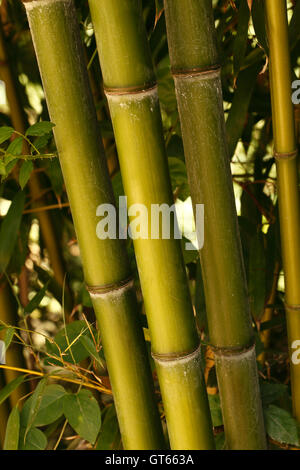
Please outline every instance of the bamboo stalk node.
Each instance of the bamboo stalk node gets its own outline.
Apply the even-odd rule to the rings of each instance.
[[[298,151],[297,149],[291,152],[274,152],[274,157],[277,161],[282,160],[290,160],[295,159],[298,155]]]
[[[102,297],[107,295],[108,294],[112,294],[116,292],[120,295],[120,290],[122,290],[122,293],[127,290],[133,288],[134,284],[134,280],[132,276],[130,276],[124,280],[114,283],[104,285],[96,286],[90,286],[86,285],[86,287],[91,296],[91,297],[96,298]]]
[[[221,67],[218,63],[214,65],[208,66],[204,68],[198,68],[198,67],[186,69],[181,69],[171,68],[171,72],[173,76],[173,77],[180,78],[187,78],[193,76],[198,76],[213,75],[217,75],[221,72]]]
[[[295,305],[285,303],[286,310],[287,309],[289,310],[300,311],[300,305],[294,304]]]
[[[255,344],[254,337],[249,345],[242,347],[219,347],[211,345],[210,346],[213,352],[216,356],[236,356],[250,351],[255,348]]]
[[[201,344],[199,344],[197,348],[192,351],[188,352],[184,351],[185,352],[181,352],[166,354],[162,354],[151,352],[151,355],[155,362],[159,364],[163,364],[167,362],[169,364],[172,362],[178,363],[179,362],[183,362],[191,360],[199,355],[200,355],[201,348]]]
[[[9,65],[9,62],[6,60],[0,60],[0,67],[3,67]]]
[[[52,3],[57,2],[62,2],[69,3],[73,0],[22,0],[22,1],[25,5],[24,4],[25,8],[29,10],[35,6],[31,4],[35,4],[37,6],[39,5]]]
[[[157,89],[157,84],[156,82],[152,82],[148,84],[144,84],[140,86],[128,87],[121,87],[117,88],[117,87],[112,88],[104,86],[104,91],[106,95],[129,95],[133,94],[134,95],[142,93],[147,93]]]

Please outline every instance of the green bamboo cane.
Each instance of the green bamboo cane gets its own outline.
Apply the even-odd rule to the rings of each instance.
[[[189,179],[193,204],[205,203],[204,229],[205,233],[204,248],[199,251],[203,275],[210,341],[214,351],[227,444],[230,449],[264,449],[266,444],[256,362],[256,357],[247,296],[246,284],[228,155],[227,154],[220,73],[215,43],[212,4],[211,0],[164,0],[172,72],[174,77]]]
[[[54,133],[69,199],[83,263],[86,283],[91,294],[93,305],[99,325],[122,436],[123,444],[126,449],[155,449],[164,447],[164,442],[161,425],[155,401],[152,379],[142,329],[140,324],[136,299],[125,247],[120,240],[110,239],[100,240],[96,234],[96,227],[99,220],[96,216],[96,209],[101,203],[114,204],[114,199],[90,90],[75,8],[72,0],[38,0],[25,3],[51,119],[56,125]]]
[[[135,204],[142,204],[148,211],[150,226],[154,219],[151,212],[154,204],[172,206],[173,199],[166,158],[157,89],[145,27],[143,23],[141,2],[134,0],[90,0],[90,9],[96,36],[105,88],[112,119],[120,163],[122,178],[129,208]],[[204,381],[200,364],[199,338],[197,334],[185,269],[179,240],[175,240],[173,235],[168,239],[153,239],[144,225],[145,235],[148,239],[138,238],[134,239],[134,246],[151,337],[153,357],[156,363],[172,449],[208,449],[213,447],[212,427]]]
[[[291,94],[291,69],[288,36],[288,26],[285,0],[265,0],[265,7],[270,55],[270,75],[274,144],[274,154],[276,161],[278,184],[278,194],[281,234],[283,266],[285,278],[285,296],[288,332],[288,337],[291,373],[291,379],[294,415],[300,422],[300,365],[293,359],[293,355],[299,347],[300,333],[300,219],[297,147],[295,135],[295,124]]]

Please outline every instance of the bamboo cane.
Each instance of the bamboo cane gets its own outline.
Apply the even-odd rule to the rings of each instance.
[[[96,209],[101,204],[114,204],[114,199],[90,90],[75,8],[72,0],[33,0],[25,3],[36,53],[38,60],[51,119],[56,125],[54,133],[69,199],[83,263],[86,283],[91,294],[93,305],[101,331],[101,336],[113,391],[124,447],[128,449],[156,449],[164,446],[161,424],[155,402],[152,379],[142,329],[140,325],[135,293],[126,251],[121,241],[108,238],[101,240],[96,236],[96,227],[99,220],[96,216]]]
[[[145,27],[143,23],[141,2],[134,0],[90,0],[90,9],[96,37],[104,83],[112,119],[118,152],[122,178],[129,208],[135,204],[141,204],[147,208],[150,224],[148,230],[143,225],[144,237],[134,239],[134,246],[150,333],[152,346],[152,354],[155,361],[162,395],[171,445],[172,449],[208,449],[213,447],[212,427],[204,381],[200,364],[199,338],[197,334],[185,269],[179,240],[175,240],[173,235],[168,239],[163,239],[160,232],[158,239],[151,238],[151,227],[153,220],[151,210],[154,204],[167,204],[169,208],[173,203],[173,199],[164,145],[161,119],[155,79]]]
[[[278,184],[278,194],[283,266],[285,277],[285,298],[287,319],[293,407],[295,417],[300,421],[300,365],[293,361],[294,343],[300,340],[300,227],[299,186],[297,166],[297,147],[295,135],[295,124],[291,94],[291,69],[288,36],[288,26],[285,0],[265,0],[265,7],[268,39],[270,54],[270,77],[274,143],[274,153],[276,161]]]
[[[232,449],[264,449],[266,444],[261,401],[259,391],[255,349],[250,317],[245,278],[229,163],[227,152],[219,65],[215,43],[212,4],[211,0],[164,0],[172,72],[174,77],[192,199],[194,204],[205,203],[205,242],[200,254],[204,285],[210,340],[215,356],[216,366],[225,430],[227,446]]]
[[[2,29],[2,25],[0,25],[0,77],[5,82],[7,99],[9,104],[12,123],[13,127],[20,133],[25,134],[26,128],[26,119],[20,101],[14,78],[9,61]],[[48,251],[55,277],[58,283],[62,286],[64,283],[65,270],[62,258],[56,242],[56,236],[51,218],[49,213],[45,211],[37,213],[39,220],[43,238]],[[33,172],[29,181],[30,192],[33,199],[38,199],[40,204],[43,205],[43,199],[39,197],[42,191],[41,184],[37,175]]]

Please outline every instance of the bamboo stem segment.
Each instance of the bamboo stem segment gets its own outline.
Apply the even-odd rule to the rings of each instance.
[[[155,401],[152,379],[143,333],[139,320],[137,304],[133,284],[124,289],[108,288],[105,293],[102,286],[111,286],[130,278],[130,269],[125,247],[121,241],[110,239],[100,240],[95,233],[99,220],[96,215],[97,207],[101,204],[114,204],[114,199],[90,90],[75,8],[72,0],[38,0],[25,3],[31,31],[38,60],[51,119],[56,125],[54,133],[80,248],[86,282],[92,294],[92,300],[99,326],[119,421],[123,444],[126,449],[157,449],[165,447],[160,420]]]
[[[288,26],[286,6],[286,0],[265,0],[265,7],[268,39],[270,54],[270,76],[274,145],[274,153],[276,161],[278,184],[278,195],[283,264],[285,279],[285,294],[288,334],[292,392],[294,415],[300,422],[300,365],[293,362],[294,344],[300,339],[300,216],[297,148],[295,133],[295,121],[291,96],[291,69],[288,36]]]
[[[220,72],[215,40],[212,5],[211,0],[164,0],[171,65],[174,78],[189,180],[194,208],[196,204],[205,203],[205,216],[204,220],[205,240],[200,256],[204,285],[210,340],[215,356],[216,366],[225,430],[227,446],[232,449],[264,449],[266,442],[258,380],[253,334],[251,324],[245,277],[229,162],[227,153]]]
[[[156,83],[146,31],[143,21],[141,0],[90,0],[90,9],[96,37],[104,83],[112,120],[118,152],[122,177],[129,208],[140,205],[147,208],[149,225],[151,228],[153,219],[152,214],[153,205],[166,205],[170,208],[173,204],[173,198],[166,157]],[[134,246],[151,338],[152,354],[156,364],[164,406],[171,446],[174,449],[211,449],[214,445],[209,407],[200,362],[199,338],[197,334],[185,269],[179,241],[171,234],[175,223],[174,216],[169,240],[161,236],[156,239],[151,236],[150,229],[143,227],[145,237],[137,237],[134,241]],[[135,214],[128,212],[131,223],[135,220]]]

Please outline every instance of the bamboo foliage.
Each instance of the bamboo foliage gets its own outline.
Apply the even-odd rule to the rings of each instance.
[[[264,449],[266,442],[258,380],[255,349],[250,317],[245,278],[229,163],[227,154],[220,73],[216,48],[212,6],[211,0],[164,0],[171,65],[174,78],[193,205],[201,203],[205,204],[205,241],[200,256],[204,285],[210,340],[215,357],[227,446],[232,449]]]
[[[151,209],[153,204],[173,206],[173,199],[164,145],[161,119],[156,84],[145,27],[143,23],[141,2],[134,0],[90,0],[89,4],[97,42],[106,95],[108,100],[117,146],[123,183],[129,208],[136,204],[142,204],[148,211],[150,226],[153,220]],[[172,449],[209,449],[214,446],[211,421],[205,387],[200,364],[199,340],[196,329],[183,259],[179,240],[175,240],[173,236],[169,239],[152,239],[149,227],[144,237],[134,239],[134,246],[151,338],[152,354],[156,364]],[[132,223],[135,215],[129,213]]]
[[[287,319],[292,391],[294,415],[300,422],[300,365],[293,362],[294,343],[300,340],[300,249],[299,241],[300,237],[300,216],[297,147],[295,135],[295,122],[291,94],[291,69],[288,36],[288,26],[285,0],[265,0],[265,7],[270,55],[270,79],[274,142],[274,153],[276,161],[278,182],[278,194],[283,265],[285,280],[285,303]]]
[[[164,447],[161,425],[155,401],[152,379],[142,330],[139,319],[137,304],[126,251],[121,241],[109,239],[99,240],[96,234],[97,219],[96,210],[101,203],[115,204],[113,194],[89,86],[75,8],[72,0],[39,0],[26,2],[26,8],[41,73],[51,119],[55,124],[55,137],[80,249],[86,282],[91,295],[94,308],[101,332],[101,336],[114,396],[123,443],[125,449],[154,449]]]

